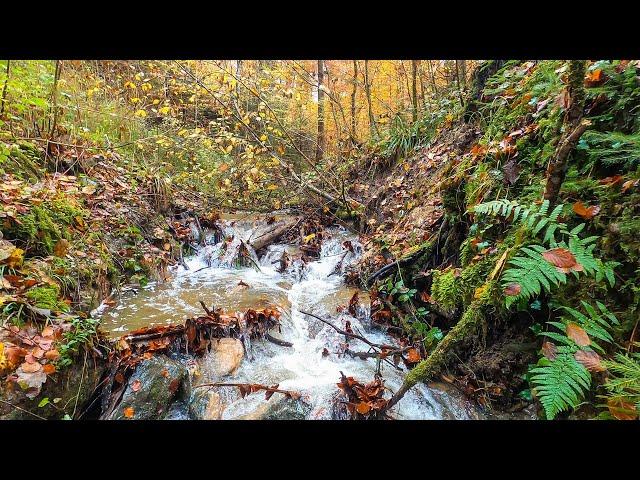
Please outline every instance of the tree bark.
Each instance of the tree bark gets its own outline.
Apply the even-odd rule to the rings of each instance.
[[[373,113],[372,109],[371,92],[371,87],[369,79],[368,64],[368,60],[364,60],[364,70],[365,90],[367,102],[368,110],[369,121],[370,133],[372,137],[377,131],[377,127]]]
[[[590,124],[587,120],[582,120],[584,109],[585,94],[584,85],[584,79],[586,68],[586,60],[570,60],[568,72],[569,81],[566,91],[568,98],[568,104],[564,120],[564,132],[561,137],[553,157],[547,169],[547,178],[543,198],[554,205],[557,201],[562,184],[569,166],[568,157],[578,143],[581,136]]]
[[[412,112],[413,122],[417,122],[418,112],[418,105],[417,82],[417,66],[418,60],[412,60],[412,108],[413,106]]]
[[[358,65],[357,60],[353,60],[353,87],[351,95],[351,123],[352,141],[355,142],[357,137],[356,136],[357,125],[356,112],[356,98],[357,94],[358,74]]]
[[[324,60],[318,60],[317,65],[318,93],[317,120],[317,137],[315,158],[316,162],[320,162],[322,159],[325,146],[325,129],[324,106],[324,92],[322,88],[324,84]]]
[[[6,75],[3,86],[1,99],[0,102],[0,114],[1,116],[4,112],[5,108],[6,98],[8,83],[10,75],[10,68],[11,60],[7,60],[6,71],[5,73]]]

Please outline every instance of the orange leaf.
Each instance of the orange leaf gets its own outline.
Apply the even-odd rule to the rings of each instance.
[[[48,375],[52,374],[56,372],[56,369],[54,365],[49,363],[43,366],[43,372]]]
[[[637,187],[640,183],[640,179],[635,179],[637,180],[629,180],[623,183],[622,190],[623,194],[625,192],[632,187]]]
[[[133,418],[134,414],[134,410],[132,407],[128,407],[123,410],[123,412],[125,417],[128,418]]]
[[[606,177],[600,180],[599,181],[600,184],[608,186],[613,186],[621,182],[623,178],[621,175],[616,175],[612,176]]]
[[[59,352],[55,349],[54,349],[46,352],[44,355],[46,359],[53,361],[57,360],[60,356]]]
[[[566,335],[574,341],[577,345],[582,346],[588,346],[591,342],[589,337],[585,330],[576,323],[571,322],[566,325]]]
[[[542,253],[543,258],[548,262],[556,267],[560,270],[566,273],[572,270],[578,271],[582,271],[583,269],[582,265],[578,264],[574,255],[566,249],[562,248],[555,248]]]
[[[506,287],[504,291],[505,295],[510,296],[516,296],[520,294],[521,292],[521,285],[517,283],[511,283]]]
[[[371,408],[369,404],[365,402],[360,402],[356,407],[356,411],[359,413],[363,415],[367,414],[370,410]]]
[[[597,353],[593,351],[579,350],[574,354],[574,358],[580,363],[584,366],[590,371],[597,372],[601,372],[607,370],[604,366],[601,361],[601,357]]]
[[[407,361],[410,363],[415,363],[420,362],[421,358],[420,354],[417,349],[413,348],[412,348],[408,350],[407,355]]]
[[[576,202],[573,206],[573,211],[578,215],[584,219],[588,220],[592,218],[600,212],[600,206],[594,205],[587,207],[581,202]]]

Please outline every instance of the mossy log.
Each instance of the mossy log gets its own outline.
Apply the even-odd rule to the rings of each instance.
[[[497,280],[513,249],[506,249],[495,265],[493,270],[483,285],[476,290],[474,299],[465,310],[459,321],[447,334],[428,357],[422,361],[408,373],[401,387],[387,403],[386,409],[393,407],[404,395],[407,391],[419,382],[424,382],[433,378],[445,364],[449,351],[462,339],[476,331],[485,319],[485,308],[492,304],[495,298],[499,298]]]
[[[485,284],[482,295],[468,306],[458,323],[452,328],[426,359],[422,361],[408,373],[401,387],[393,396],[389,401],[386,408],[388,409],[395,405],[404,395],[407,391],[418,383],[427,381],[433,378],[445,364],[448,354],[452,347],[465,337],[475,332],[485,318],[484,313],[484,308],[489,304],[490,294],[496,283],[492,281]]]

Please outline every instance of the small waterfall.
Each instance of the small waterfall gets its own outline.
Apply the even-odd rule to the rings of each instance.
[[[225,240],[210,234],[205,245],[195,255],[186,259],[189,270],[178,267],[174,279],[166,284],[151,284],[137,294],[124,298],[120,305],[104,314],[103,326],[118,334],[142,326],[178,322],[201,313],[199,301],[231,311],[275,305],[282,311],[281,331],[273,334],[284,340],[293,343],[293,347],[283,347],[264,341],[253,341],[248,355],[230,381],[241,383],[279,384],[280,389],[299,391],[311,409],[307,419],[331,419],[330,403],[336,392],[341,371],[365,383],[372,380],[376,369],[375,361],[358,359],[342,354],[345,338],[329,326],[300,312],[304,310],[315,314],[341,328],[349,321],[352,328],[376,343],[396,343],[394,339],[371,327],[369,321],[369,304],[366,292],[360,292],[355,318],[344,308],[357,290],[344,285],[343,274],[361,255],[362,247],[357,238],[341,227],[327,228],[319,258],[306,263],[301,260],[300,250],[294,245],[273,244],[266,248],[260,259],[249,246],[248,251],[249,265],[235,265],[231,253],[246,244],[255,230],[255,220],[229,221],[224,227]],[[468,404],[445,393],[420,385],[410,390],[393,410],[394,417],[407,419],[470,418]],[[223,395],[227,404],[222,418],[238,418],[264,405],[264,396],[256,394],[241,398],[228,388]],[[399,370],[383,363],[384,385],[394,391],[402,384],[406,370],[401,366]],[[349,348],[355,351],[367,351],[368,345],[351,338]],[[205,362],[203,375],[207,375]]]

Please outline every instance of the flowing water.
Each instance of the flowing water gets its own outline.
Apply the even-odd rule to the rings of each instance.
[[[343,329],[349,320],[353,329],[362,333],[374,343],[396,344],[394,340],[369,324],[369,297],[362,291],[356,319],[346,312],[339,313],[337,307],[347,305],[355,290],[344,285],[341,272],[358,258],[361,250],[357,237],[338,227],[328,228],[329,238],[323,242],[320,258],[305,265],[297,260],[281,273],[275,269],[283,251],[295,255],[296,248],[281,244],[270,245],[260,260],[254,256],[257,267],[232,268],[216,258],[222,244],[208,245],[197,254],[185,260],[189,270],[177,266],[173,279],[164,283],[153,283],[139,290],[124,293],[118,306],[103,313],[102,328],[115,337],[144,326],[184,322],[186,318],[203,314],[198,300],[230,312],[277,304],[282,312],[280,332],[272,332],[273,336],[293,343],[293,347],[283,347],[263,340],[253,341],[238,371],[227,382],[243,383],[279,384],[279,388],[298,391],[311,407],[308,419],[326,419],[331,417],[330,401],[336,391],[341,371],[365,384],[373,380],[376,367],[375,359],[362,360],[337,353],[344,338],[329,326],[299,311],[304,310],[316,314]],[[410,390],[392,411],[393,417],[400,419],[458,419],[477,418],[478,414],[468,401],[440,390],[420,385]],[[241,398],[236,394],[228,393],[223,418],[238,418],[255,410],[264,402],[264,395],[256,394]],[[226,218],[226,234],[247,240],[255,231],[255,217],[243,218]],[[400,387],[406,371],[399,371],[383,363],[382,372],[386,387],[394,391]],[[368,345],[356,339],[350,341],[350,350],[367,351]],[[209,381],[206,356],[202,368],[203,381]],[[352,242],[354,253],[347,250],[342,245],[346,239]]]

